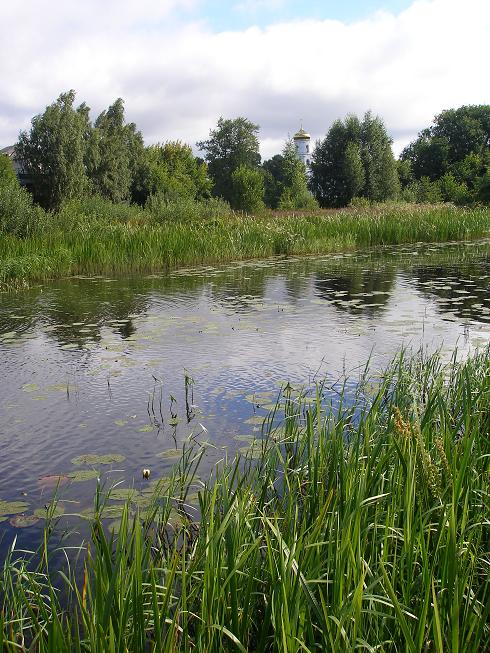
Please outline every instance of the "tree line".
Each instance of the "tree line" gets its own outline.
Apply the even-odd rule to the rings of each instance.
[[[115,202],[132,202],[140,205],[175,202],[183,199],[198,202],[218,196],[237,210],[255,212],[267,207],[287,210],[312,209],[316,207],[342,207],[354,203],[380,202],[398,199],[417,202],[449,201],[457,203],[490,202],[490,105],[467,106],[442,112],[403,152],[397,162],[392,151],[392,141],[381,118],[368,111],[362,118],[352,115],[334,122],[324,138],[316,142],[309,173],[296,155],[294,142],[287,139],[281,153],[262,163],[259,151],[259,126],[244,117],[229,119],[220,118],[207,139],[196,143],[204,158],[194,156],[191,146],[177,140],[145,147],[142,135],[134,123],[126,122],[123,100],[119,98],[91,123],[89,107],[85,103],[75,106],[75,91],[64,93],[41,114],[34,117],[29,131],[21,132],[16,148],[16,157],[22,162],[35,202],[47,209],[56,210],[66,201],[93,195],[101,196]],[[13,184],[13,176],[6,163],[0,159],[0,185]]]

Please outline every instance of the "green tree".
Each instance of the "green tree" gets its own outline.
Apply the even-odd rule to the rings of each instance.
[[[401,154],[401,160],[410,162],[414,178],[419,180],[425,177],[433,181],[440,180],[449,174],[453,176],[457,184],[466,186],[468,190],[467,198],[476,197],[486,170],[490,162],[490,105],[472,105],[443,111],[435,117],[433,124],[420,132],[416,140],[407,146]],[[451,186],[450,178],[447,178],[445,184]]]
[[[10,159],[6,154],[0,153],[0,185],[5,185],[15,183],[16,179],[16,174],[14,168]]]
[[[284,185],[285,181],[284,176],[284,165],[283,156],[280,154],[276,154],[270,159],[263,162],[262,167],[264,173],[265,195],[265,202],[267,206],[273,209],[278,208],[279,202],[284,189]]]
[[[380,117],[374,115],[367,111],[360,126],[360,154],[363,164],[365,180],[361,195],[372,201],[384,201],[397,196],[399,189],[399,185],[395,160],[391,148],[392,140],[388,135],[384,124]]]
[[[127,201],[131,199],[139,168],[143,163],[144,149],[142,134],[137,130],[135,123],[126,123],[124,113],[124,102],[120,97],[105,111],[98,116],[89,139],[86,156],[87,173],[90,179],[92,191],[110,199],[115,202]]]
[[[60,95],[56,102],[47,107],[44,113],[36,116],[32,120],[30,132],[21,132],[16,148],[16,154],[23,164],[26,173],[31,178],[34,196],[37,201],[47,208],[58,208],[64,200],[81,196],[86,192],[88,185],[84,162],[87,135],[90,130],[88,114],[89,110],[85,103],[74,109],[75,90]]]
[[[249,213],[254,213],[264,209],[264,178],[261,170],[242,165],[233,171],[231,178],[231,198],[233,208]]]
[[[201,200],[211,196],[212,183],[208,175],[207,164],[193,155],[191,147],[178,141],[149,146],[145,150],[145,161],[147,169],[146,190],[146,197],[157,193],[163,195],[168,199],[183,198],[189,198],[195,200]]]
[[[361,193],[365,183],[365,175],[360,147],[358,143],[352,141],[347,144],[344,155],[343,162],[343,172],[345,179],[347,193],[352,197],[358,196]]]
[[[297,156],[295,146],[293,140],[288,140],[285,144],[282,154],[282,190],[277,208],[289,210],[294,209],[311,209],[319,206],[308,189],[308,180],[306,170],[303,163]]]
[[[321,206],[340,207],[349,204],[355,195],[375,201],[382,201],[397,196],[399,185],[396,165],[391,148],[391,140],[381,119],[367,112],[361,122],[356,116],[350,115],[344,121],[336,120],[323,140],[317,143],[313,154],[311,167],[312,171],[311,186],[315,195]]]
[[[209,139],[197,143],[197,147],[205,153],[209,174],[214,183],[213,194],[228,201],[233,205],[233,192],[231,183],[233,172],[242,166],[252,169],[257,168],[260,164],[259,144],[258,137],[259,126],[243,117],[239,117],[235,119],[225,119],[221,117],[218,121],[216,129],[210,131]]]

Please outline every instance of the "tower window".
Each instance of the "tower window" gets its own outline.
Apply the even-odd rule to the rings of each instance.
[[[306,144],[306,153],[309,153],[309,144]]]

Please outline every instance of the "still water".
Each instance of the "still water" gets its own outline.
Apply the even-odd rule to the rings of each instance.
[[[457,344],[462,356],[490,341],[490,244],[489,240],[462,244],[424,245],[373,250],[347,255],[238,262],[219,267],[179,270],[170,274],[119,278],[74,278],[42,285],[25,292],[0,296],[0,531],[4,533],[0,553],[16,534],[25,546],[39,537],[45,504],[59,480],[64,528],[91,506],[97,476],[109,484],[120,481],[141,491],[148,482],[142,479],[141,468],[150,468],[153,479],[169,474],[184,443],[191,441],[204,445],[203,478],[217,461],[248,444],[246,436],[260,435],[260,422],[273,405],[284,382],[307,388],[327,378],[327,388],[346,378],[354,385],[369,358],[373,370],[383,368],[401,347],[450,353]]]

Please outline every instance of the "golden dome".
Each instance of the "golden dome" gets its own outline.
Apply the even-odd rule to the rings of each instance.
[[[309,140],[311,137],[302,127],[300,129],[293,137],[294,140]]]

